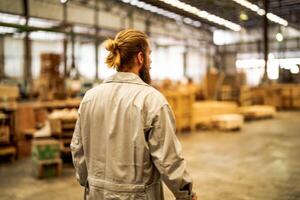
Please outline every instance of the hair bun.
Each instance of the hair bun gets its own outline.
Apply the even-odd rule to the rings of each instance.
[[[116,41],[111,39],[108,39],[105,44],[105,48],[109,51],[111,52],[115,52],[118,46]]]

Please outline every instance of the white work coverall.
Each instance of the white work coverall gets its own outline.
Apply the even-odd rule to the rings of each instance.
[[[119,72],[104,81],[103,83],[87,92],[82,101],[79,110],[79,114],[71,145],[73,161],[76,171],[76,176],[80,184],[86,187],[85,192],[85,198],[91,200],[100,200],[104,199],[115,200],[164,200],[161,180],[161,178],[170,189],[178,200],[191,199],[192,181],[189,175],[186,171],[186,163],[181,154],[181,146],[175,134],[175,123],[174,116],[166,100],[161,93],[141,80],[135,73]]]

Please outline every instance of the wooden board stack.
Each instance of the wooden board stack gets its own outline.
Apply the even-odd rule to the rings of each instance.
[[[276,109],[274,106],[262,105],[256,105],[254,106],[248,106],[240,107],[239,112],[243,115],[245,119],[255,119],[270,118],[275,117],[276,113]]]
[[[62,110],[56,110],[52,112],[49,116],[51,131],[52,136],[60,141],[61,145],[61,149],[62,153],[66,154],[70,154],[70,145],[73,133],[75,128],[77,117],[77,109],[64,109]]]
[[[8,116],[3,113],[0,112],[0,156],[9,156],[12,161],[15,159],[16,155],[16,148],[11,144],[12,137],[10,133],[9,120]]]
[[[212,121],[213,117],[218,115],[225,114],[237,114],[238,112],[238,107],[236,103],[234,102],[213,101],[212,101],[198,101],[200,102],[196,102],[193,104],[192,121],[192,130],[195,130],[197,125],[201,125],[203,127],[211,128],[213,127],[213,123]]]
[[[49,139],[41,139],[33,141],[32,146],[32,172],[34,177],[39,178],[45,178],[49,177],[60,176],[61,175],[62,167],[62,161],[60,157],[60,144],[57,140]]]
[[[211,121],[214,127],[215,127],[220,130],[226,131],[230,131],[239,130],[241,129],[244,123],[244,119],[242,115],[238,114],[222,114],[220,115],[216,115],[212,117]]]
[[[40,100],[51,100],[56,97],[61,95],[64,96],[65,94],[64,81],[63,77],[60,76],[59,71],[60,59],[61,59],[59,54],[49,53],[45,53],[40,55],[41,63],[41,72],[39,80],[39,96]]]

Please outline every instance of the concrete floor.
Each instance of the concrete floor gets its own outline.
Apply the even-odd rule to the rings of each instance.
[[[188,163],[188,168],[194,180],[194,188],[201,200],[300,200],[300,112],[282,112],[274,119],[269,119],[249,122],[245,124],[242,130],[237,132],[200,131],[192,134],[180,134],[179,137],[182,143],[185,157]],[[29,159],[25,159],[10,163],[0,163],[0,199],[5,200],[76,200],[82,199],[83,193],[82,189],[75,180],[71,164],[65,164],[63,170],[63,175],[59,178],[44,180],[37,180],[31,177],[31,167]],[[165,192],[166,199],[174,199],[167,189]]]

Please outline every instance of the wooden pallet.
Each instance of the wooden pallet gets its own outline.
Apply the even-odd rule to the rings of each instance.
[[[253,119],[257,119],[270,118],[275,117],[276,113],[276,109],[274,106],[260,105],[255,105],[253,106],[248,106],[240,107],[239,112],[243,115],[245,119],[249,120]]]
[[[62,160],[60,159],[55,159],[53,160],[32,160],[32,172],[33,176],[37,178],[41,178],[56,177],[61,175],[62,169]]]
[[[210,128],[214,127],[213,126],[212,120],[214,116],[224,114],[237,114],[238,112],[238,108],[236,103],[234,102],[208,101],[201,101],[197,102],[196,101],[193,105],[192,122],[192,130],[195,130],[199,125],[203,127]]]
[[[215,127],[220,130],[227,131],[231,131],[240,130],[242,127],[244,123],[244,119],[242,115],[238,114],[223,114],[221,115],[217,115],[213,116],[211,121],[214,127]]]
[[[15,160],[16,156],[16,148],[13,146],[1,146],[0,149],[0,157],[6,156],[10,156],[10,160],[13,161]]]

